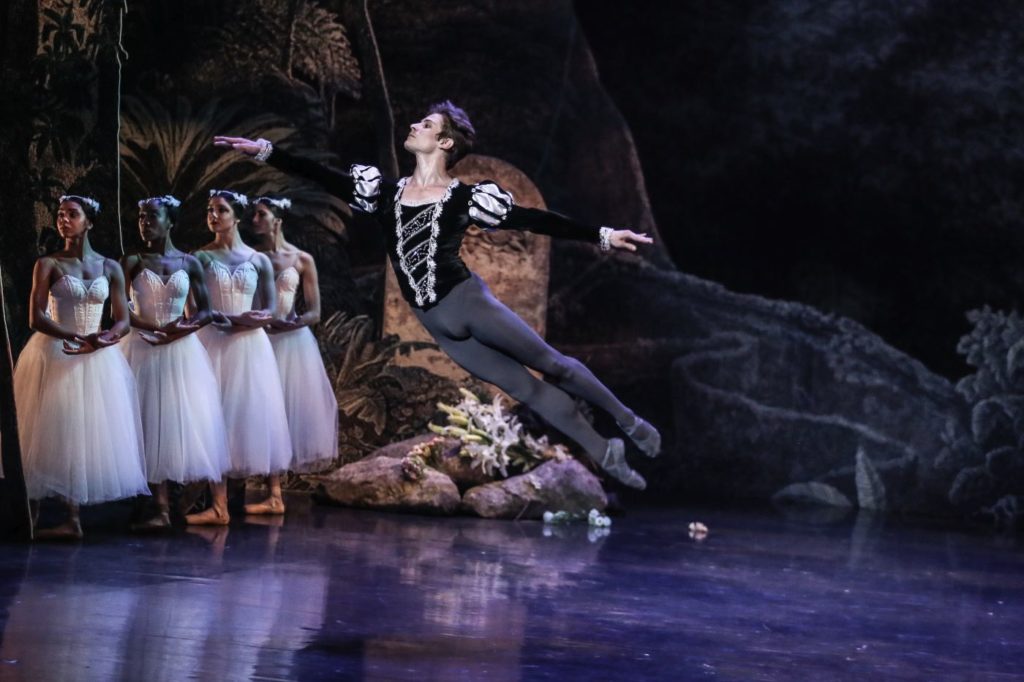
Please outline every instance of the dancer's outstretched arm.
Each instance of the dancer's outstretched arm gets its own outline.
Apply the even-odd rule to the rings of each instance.
[[[512,195],[493,182],[485,181],[474,186],[471,194],[469,212],[470,217],[482,227],[489,229],[512,229],[529,231],[557,238],[570,239],[599,243],[603,251],[614,248],[636,252],[638,244],[651,244],[654,240],[645,233],[637,233],[631,230],[587,225],[555,212],[515,205]]]
[[[350,174],[319,163],[313,160],[293,154],[272,145],[266,140],[251,140],[246,138],[223,136],[215,136],[214,145],[219,147],[230,148],[260,161],[264,161],[284,172],[306,178],[322,186],[331,193],[351,204],[356,204],[356,179]]]

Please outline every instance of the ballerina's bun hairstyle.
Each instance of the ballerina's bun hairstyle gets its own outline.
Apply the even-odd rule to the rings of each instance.
[[[138,201],[138,207],[142,209],[146,203],[156,203],[163,206],[169,219],[172,224],[177,224],[181,202],[176,197],[169,195],[158,196],[142,199]]]
[[[218,197],[223,198],[228,202],[237,218],[241,219],[246,209],[249,205],[249,201],[246,195],[229,190],[211,189],[209,193],[209,198]]]
[[[447,137],[453,140],[452,148],[447,152],[446,164],[449,168],[470,152],[475,144],[476,132],[465,110],[457,106],[449,100],[431,105],[428,110],[428,115],[435,114],[440,114],[445,123],[438,137],[439,139]]]
[[[283,197],[279,197],[261,196],[254,200],[254,204],[261,204],[268,208],[274,217],[280,219],[284,217],[287,210],[291,208],[292,204],[291,200]]]
[[[75,202],[81,207],[86,218],[91,222],[95,222],[97,216],[100,211],[100,205],[97,200],[89,196],[73,194],[66,194],[59,197],[59,204],[68,201]]]

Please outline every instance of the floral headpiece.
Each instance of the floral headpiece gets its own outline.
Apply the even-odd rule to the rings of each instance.
[[[255,203],[265,203],[271,205],[280,210],[286,210],[291,208],[292,204],[291,200],[287,198],[274,198],[267,196],[261,196],[255,200]]]
[[[237,203],[244,207],[248,207],[249,203],[248,197],[246,195],[229,190],[210,189],[209,197],[220,196],[225,199],[228,195]]]
[[[171,195],[167,194],[167,195],[151,197],[139,200],[138,203],[139,209],[149,202],[157,202],[175,208],[180,207],[181,201]]]
[[[100,209],[100,205],[98,201],[90,197],[83,196],[79,195],[70,194],[66,195],[62,195],[59,199],[59,204],[69,200],[78,202],[88,206],[92,209],[94,213],[99,213]]]

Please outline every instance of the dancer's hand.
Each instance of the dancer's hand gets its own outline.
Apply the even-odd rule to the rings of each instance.
[[[184,316],[181,316],[162,327],[158,331],[170,338],[170,340],[176,340],[194,332],[200,328],[199,324],[185,319]]]
[[[609,237],[609,243],[613,248],[627,250],[633,252],[637,251],[637,244],[653,244],[653,239],[645,233],[637,233],[627,229],[613,229]]]
[[[297,317],[283,320],[279,319],[272,320],[268,329],[267,328],[268,333],[277,333],[295,330],[305,326],[300,317]]]
[[[177,339],[172,337],[168,334],[161,331],[139,331],[138,334],[144,341],[153,346],[165,345]]]
[[[233,149],[249,156],[254,156],[259,152],[261,148],[260,144],[256,141],[240,137],[214,136],[214,146],[223,147],[229,147]]]
[[[233,325],[251,328],[259,328],[267,326],[273,322],[273,317],[267,312],[260,310],[250,310],[236,315],[228,316]]]
[[[81,336],[82,335],[75,336],[71,339],[63,341],[63,353],[70,355],[82,355],[92,353],[103,348],[115,345],[121,339],[109,329],[102,332]]]
[[[223,331],[229,331],[233,326],[231,319],[223,313],[218,311],[212,311],[211,316],[211,324]]]

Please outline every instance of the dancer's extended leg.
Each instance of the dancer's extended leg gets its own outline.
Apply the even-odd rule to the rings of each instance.
[[[473,337],[486,345],[499,350],[521,363],[554,379],[564,390],[589,402],[609,413],[645,454],[654,457],[660,450],[660,436],[655,428],[637,416],[616,397],[583,363],[554,349],[510,309],[494,297],[482,281],[474,279],[473,286],[466,287],[459,302],[461,307],[472,312],[468,319],[468,328]]]
[[[425,313],[417,311],[417,315],[426,328],[433,334],[439,345],[453,360],[472,374],[499,387],[515,399],[527,405],[552,425],[581,445],[591,458],[623,483],[638,488],[646,487],[644,480],[626,464],[621,441],[617,439],[608,440],[596,432],[580,413],[571,397],[562,390],[533,376],[520,361],[500,350],[485,344],[469,334],[468,320],[478,312],[475,307],[462,305],[461,296],[451,301],[449,296],[438,306]]]

